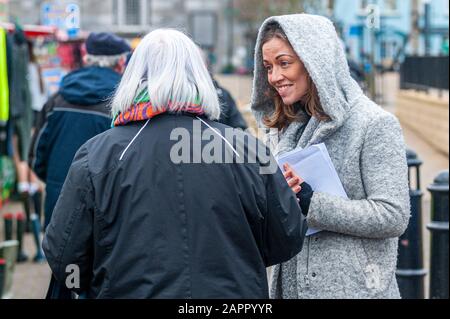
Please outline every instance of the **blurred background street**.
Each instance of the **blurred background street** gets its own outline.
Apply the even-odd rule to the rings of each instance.
[[[427,189],[440,172],[449,170],[449,100],[448,77],[449,43],[449,5],[447,0],[274,0],[117,0],[100,1],[82,0],[74,1],[0,0],[0,27],[10,33],[20,25],[30,40],[39,65],[46,98],[57,91],[62,77],[70,71],[82,67],[83,43],[90,31],[112,31],[128,39],[133,48],[144,34],[158,27],[175,27],[187,31],[204,51],[215,79],[230,92],[250,128],[255,130],[256,124],[250,109],[254,49],[258,27],[266,17],[280,14],[306,12],[327,16],[333,21],[342,39],[352,73],[369,97],[400,119],[407,147],[415,152],[422,163],[419,167],[420,187],[422,193],[420,209],[412,212],[419,215],[420,231],[409,238],[400,238],[400,249],[408,249],[408,244],[416,241],[423,258],[408,255],[410,273],[416,284],[403,288],[410,296],[430,297],[430,260],[432,260],[431,233],[427,226],[433,219],[432,195]],[[37,263],[32,261],[37,249],[32,232],[24,234],[23,250],[29,257],[27,261],[17,263],[10,269],[11,285],[6,298],[44,298],[50,278],[50,269],[45,262]],[[16,214],[25,210],[23,203],[18,201],[15,171],[11,152],[4,151],[0,165],[0,215]],[[447,246],[438,249],[448,263],[448,211],[446,225]],[[0,225],[0,242],[6,238],[4,221]],[[412,186],[416,184],[415,173],[411,173]],[[448,270],[441,280],[448,282]],[[448,176],[447,172],[447,205],[448,209]]]

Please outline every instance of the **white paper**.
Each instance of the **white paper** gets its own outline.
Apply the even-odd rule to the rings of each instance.
[[[288,163],[301,178],[310,185],[313,190],[319,192],[339,196],[344,198],[348,198],[332,162],[326,147],[322,142],[321,144],[313,145],[303,149],[299,148],[279,156],[277,161],[280,168],[284,173],[283,164]],[[309,228],[305,236],[309,236],[321,231],[317,229]]]

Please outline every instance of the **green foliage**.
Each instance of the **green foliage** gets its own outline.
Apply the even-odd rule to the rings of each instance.
[[[16,175],[14,165],[12,159],[6,156],[0,156],[0,199],[3,200],[8,199],[13,188],[14,188],[15,180]]]

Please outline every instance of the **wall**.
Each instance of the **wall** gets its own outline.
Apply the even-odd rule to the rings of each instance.
[[[404,125],[411,129],[443,154],[449,155],[449,108],[448,91],[445,98],[440,98],[436,95],[402,90],[397,94],[396,113],[403,126]]]

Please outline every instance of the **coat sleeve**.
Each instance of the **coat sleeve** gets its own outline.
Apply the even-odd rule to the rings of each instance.
[[[52,112],[54,104],[54,96],[47,101],[42,110],[38,114],[36,124],[30,147],[28,159],[29,165],[40,179],[45,182],[47,177],[47,167],[51,141],[50,135],[51,135],[49,124],[49,117]]]
[[[240,128],[244,130],[248,128],[247,124],[241,113],[238,109],[236,104],[230,93],[226,89],[220,88],[222,93],[220,94],[220,98],[223,110],[220,122],[234,128]]]
[[[354,236],[379,239],[399,237],[405,231],[408,224],[410,213],[408,178],[408,170],[406,160],[406,152],[401,129],[397,120],[392,114],[377,119],[369,127],[360,155],[361,176],[366,195],[366,199],[358,200],[350,200],[318,192],[313,195],[307,220],[309,226],[320,229]]]
[[[64,285],[69,274],[67,266],[74,265],[79,269],[79,280],[80,286],[73,289],[76,291],[84,291],[90,282],[90,275],[92,271],[93,223],[94,198],[93,189],[88,167],[87,150],[83,145],[75,156],[64,184],[59,198],[53,212],[51,222],[47,228],[43,243],[43,248],[48,262],[56,279]]]
[[[276,173],[266,175],[267,207],[264,228],[264,249],[263,254],[266,267],[281,263],[290,259],[299,253],[302,247],[307,228],[306,220],[294,194],[287,183],[279,168]]]

